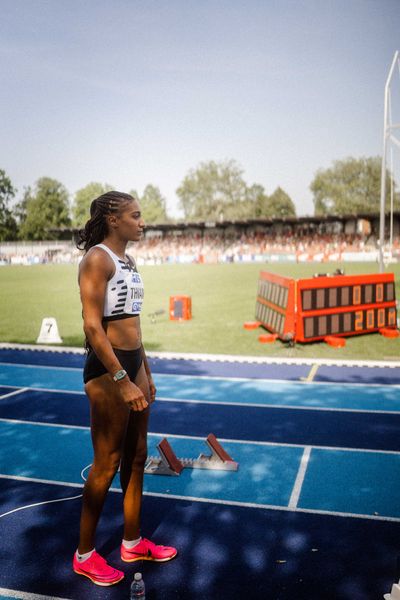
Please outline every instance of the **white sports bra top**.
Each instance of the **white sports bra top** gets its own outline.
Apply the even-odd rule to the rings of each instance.
[[[114,262],[115,268],[115,272],[111,279],[107,283],[106,293],[104,305],[103,320],[108,321],[127,318],[140,315],[144,296],[144,288],[142,279],[140,275],[137,271],[136,266],[131,259],[124,261],[117,256],[113,251],[104,244],[98,244],[94,247],[100,248],[107,252]]]

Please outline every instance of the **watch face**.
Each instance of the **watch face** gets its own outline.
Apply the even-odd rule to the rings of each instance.
[[[119,370],[121,371],[117,371],[117,373],[115,373],[114,377],[113,377],[115,381],[118,381],[124,378],[126,374],[126,371],[124,370]]]

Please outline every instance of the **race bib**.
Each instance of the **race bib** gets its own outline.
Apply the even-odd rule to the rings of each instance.
[[[126,282],[128,289],[124,310],[125,314],[131,314],[140,313],[142,308],[143,301],[144,295],[144,288],[142,279],[139,273],[135,272],[130,272],[126,278]]]

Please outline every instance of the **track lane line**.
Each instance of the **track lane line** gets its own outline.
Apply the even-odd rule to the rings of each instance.
[[[0,396],[0,400],[1,400],[17,395],[29,390],[29,388],[28,387],[24,387],[17,390],[14,390],[14,391]]]
[[[6,595],[9,597],[15,598],[18,600],[68,600],[68,599],[57,597],[38,594],[31,593],[15,590],[4,588],[0,588],[0,598]]]
[[[272,447],[304,448],[308,446],[313,449],[318,449],[330,451],[338,451],[382,454],[399,455],[400,451],[350,447],[314,445],[275,442],[226,438],[218,437],[219,443],[228,443],[240,445],[248,445]],[[0,425],[2,422],[12,424],[65,429],[73,429],[90,431],[90,426],[67,425],[55,423],[46,423],[34,421],[29,421],[14,419],[0,418]],[[205,442],[205,436],[193,436],[189,435],[160,432],[153,432],[149,431],[147,436],[155,438],[162,438],[166,437],[176,439],[200,441]]]
[[[331,412],[369,413],[376,414],[386,414],[395,415],[400,413],[400,404],[398,410],[387,410],[364,408],[329,407],[304,405],[281,404],[246,402],[235,402],[215,400],[196,399],[180,398],[164,396],[157,396],[156,401],[167,402],[174,402],[198,404],[208,405],[235,406],[261,408],[269,408],[297,410],[309,410]],[[20,393],[30,391],[59,394],[69,394],[82,396],[86,396],[85,392],[61,389],[30,387],[26,386],[9,394],[0,396],[0,399]],[[15,386],[3,384],[0,387],[15,389]]]
[[[153,370],[153,375],[168,378],[184,378],[197,380],[208,379],[213,380],[227,381],[260,382],[284,384],[295,384],[304,383],[310,376],[313,372],[313,377],[315,377],[316,371],[322,366],[330,366],[324,363],[318,364],[309,363],[313,366],[306,378],[293,379],[293,380],[270,378],[238,377],[234,376],[204,375],[169,373],[164,373]],[[43,369],[77,372],[83,373],[83,367],[67,367],[51,365],[40,365],[20,363],[0,362],[0,371],[2,365],[9,367],[36,369]],[[314,385],[359,387],[366,386],[391,387],[400,388],[400,384],[392,383],[378,383],[348,382],[338,381],[334,382],[326,381],[318,381],[310,380]],[[362,368],[369,368],[367,366]]]
[[[297,476],[294,484],[292,493],[289,502],[289,508],[297,508],[298,502],[300,497],[301,491],[312,450],[312,446],[305,446],[303,454],[301,460]]]
[[[329,511],[298,508],[292,508],[288,506],[284,506],[264,504],[207,498],[201,498],[193,496],[187,496],[175,494],[168,494],[156,492],[150,492],[144,491],[143,494],[145,496],[183,501],[188,501],[197,502],[205,504],[214,504],[228,506],[267,510],[288,512],[305,514],[359,519],[400,523],[400,517],[390,517],[378,515],[374,515]],[[83,484],[56,481],[18,476],[4,475],[0,473],[0,479],[4,479],[43,484],[76,488],[83,488]],[[115,493],[122,493],[122,489],[111,487],[109,491]]]

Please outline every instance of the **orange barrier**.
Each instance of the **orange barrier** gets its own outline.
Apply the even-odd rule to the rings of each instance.
[[[332,346],[335,347],[345,347],[346,343],[346,341],[343,337],[327,336],[323,339],[327,344]]]
[[[252,321],[250,322],[245,322],[243,325],[244,328],[248,330],[253,330],[258,328],[261,324],[259,321]]]
[[[396,329],[397,319],[394,274],[390,273],[366,275],[325,275],[307,279],[296,280],[279,276],[266,272],[260,272],[256,305],[256,317],[266,329],[277,334],[284,341],[310,342],[324,339],[328,336],[349,336],[379,331],[385,328]]]
[[[400,336],[400,331],[397,329],[385,328],[383,328],[379,330],[379,333],[385,337],[392,338],[396,338]]]
[[[278,335],[276,334],[262,334],[258,337],[258,341],[261,343],[273,343],[278,337]]]
[[[170,296],[169,312],[169,316],[170,320],[190,320],[192,317],[192,311],[191,296],[180,295],[178,296]]]

